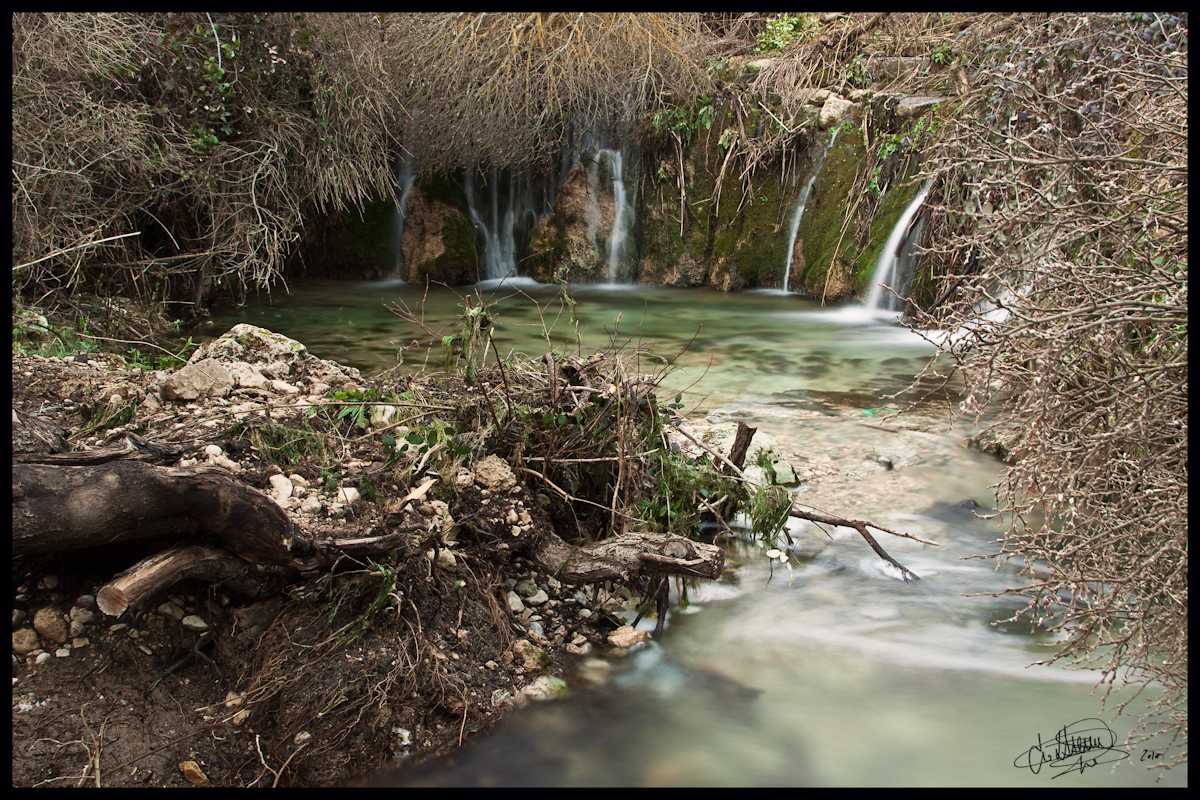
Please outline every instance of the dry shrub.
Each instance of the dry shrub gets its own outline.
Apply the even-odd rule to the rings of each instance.
[[[1042,18],[985,16],[978,25],[1004,34],[977,42],[966,106],[946,121],[927,169],[940,179],[941,202],[927,231],[930,263],[944,289],[910,305],[916,323],[958,331],[942,343],[969,392],[959,413],[978,414],[990,403],[1000,407],[999,426],[1014,431],[1020,459],[1008,469],[996,495],[1009,524],[1000,556],[1022,558],[1037,580],[1013,593],[1029,599],[1022,613],[1064,635],[1052,658],[1099,670],[1110,690],[1117,679],[1162,684],[1134,744],[1161,730],[1172,738],[1168,768],[1186,760],[1187,708],[1187,248],[1187,19],[1151,14],[1073,14]]]

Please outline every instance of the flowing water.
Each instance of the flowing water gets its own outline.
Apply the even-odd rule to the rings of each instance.
[[[663,639],[614,663],[612,679],[601,689],[577,681],[573,698],[512,713],[493,732],[448,760],[381,781],[445,785],[878,785],[1151,786],[1139,748],[1114,775],[1106,754],[1082,774],[1044,765],[1038,774],[1014,766],[1024,752],[1073,723],[1103,717],[1120,753],[1132,719],[1101,712],[1093,674],[1030,664],[1046,656],[1047,636],[1024,623],[990,624],[1013,614],[1018,603],[991,595],[1022,582],[1015,566],[962,558],[993,551],[999,528],[971,512],[990,510],[1001,464],[962,445],[971,429],[948,425],[943,414],[924,410],[899,425],[881,425],[887,394],[903,388],[932,352],[921,338],[875,315],[852,310],[830,311],[794,295],[623,287],[574,287],[585,348],[631,337],[649,342],[677,368],[666,380],[664,394],[682,391],[685,409],[713,421],[741,419],[776,437],[798,468],[814,467],[820,476],[802,486],[796,498],[838,515],[869,520],[938,541],[938,548],[881,534],[880,544],[923,579],[906,585],[853,531],[833,530],[833,541],[789,574],[749,543],[730,544],[735,579],[691,590],[689,610],[672,613]],[[400,298],[416,309],[424,290],[396,282],[314,285],[243,309],[218,323],[250,322],[301,340],[315,354],[374,372],[394,365],[396,349],[419,334],[382,307]],[[551,304],[556,290],[521,279],[516,286],[484,284],[501,298],[495,339],[502,351],[544,352],[532,299]],[[429,291],[424,318],[435,327],[452,320],[462,301],[449,290]],[[575,342],[565,313],[551,335],[557,346]],[[1167,774],[1166,785],[1186,785],[1186,767]],[[419,365],[423,356],[409,350],[405,365]],[[643,372],[660,366],[646,357]]]

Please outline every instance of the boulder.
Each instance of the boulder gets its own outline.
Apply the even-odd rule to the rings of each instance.
[[[855,110],[855,103],[831,93],[825,100],[819,115],[819,127],[823,130],[828,130],[838,124]]]
[[[189,401],[204,397],[225,397],[234,386],[234,380],[224,365],[212,358],[205,358],[186,365],[166,378],[161,385],[161,392],[164,399],[184,401]]]
[[[768,481],[764,470],[757,465],[759,453],[764,451],[776,474],[777,482],[784,485],[797,485],[800,481],[792,465],[788,462],[776,440],[768,434],[760,430],[754,435],[748,448],[742,469],[748,479],[759,485],[766,485]],[[699,438],[705,444],[728,457],[738,428],[736,421],[713,426]]]

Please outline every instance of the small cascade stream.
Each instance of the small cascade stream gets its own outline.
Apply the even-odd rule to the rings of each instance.
[[[475,170],[469,168],[464,175],[464,187],[471,222],[482,235],[484,242],[481,277],[487,281],[518,274],[516,265],[519,236],[524,235],[538,222],[539,214],[534,199],[532,179],[524,175],[504,175],[499,168],[493,168],[486,184],[486,203],[475,187]],[[507,184],[505,193],[501,192],[501,183]]]
[[[623,158],[621,150],[603,149],[597,152],[597,163],[601,154],[607,158],[613,193],[613,222],[605,246],[608,283],[619,283],[618,267],[625,255],[630,229],[629,221],[633,214],[633,209],[628,206],[626,190],[623,174]],[[597,196],[593,194],[593,203],[597,202]]]
[[[406,155],[400,161],[397,167],[397,194],[399,201],[396,211],[396,276],[400,277],[403,264],[403,251],[402,247],[404,224],[407,213],[407,200],[415,180],[415,174],[412,168],[411,158]]]
[[[925,181],[901,216],[886,242],[879,258],[865,305],[868,312],[895,311],[895,296],[883,287],[889,287],[900,293],[898,281],[904,277],[903,267],[906,259],[911,260],[913,256],[912,250],[919,239],[923,225],[923,221],[909,230],[910,225],[925,199],[932,185],[932,181]]]
[[[812,173],[798,197],[791,217],[789,221],[789,235],[786,253],[783,288],[785,292],[789,290],[789,279],[793,258],[794,248],[801,221],[811,195],[812,190],[824,164],[825,160],[837,139],[841,127],[835,127],[828,142],[812,166]]]
[[[797,520],[793,532],[802,558],[791,575],[763,557],[763,549],[736,539],[727,543],[729,571],[721,581],[690,589],[688,609],[672,606],[665,635],[624,659],[576,663],[569,677],[575,697],[511,713],[491,735],[420,772],[377,776],[378,784],[553,785],[823,785],[1000,784],[1042,789],[1067,782],[1013,767],[1020,754],[1075,721],[1104,717],[1120,746],[1154,689],[1116,720],[1091,693],[1096,674],[1030,664],[1045,658],[1051,635],[1026,623],[992,625],[1020,608],[1003,590],[1026,582],[1015,564],[968,559],[994,550],[998,523],[986,518],[1002,463],[962,444],[973,429],[961,422],[949,427],[940,404],[884,424],[880,396],[898,391],[926,364],[932,348],[924,338],[880,318],[852,319],[803,297],[644,286],[618,293],[599,286],[575,286],[584,347],[605,347],[618,324],[621,337],[634,330],[674,364],[659,396],[679,394],[694,423],[744,422],[773,436],[803,475],[797,501],[938,541],[935,547],[889,536],[882,544],[923,580],[905,584],[850,530],[821,531]],[[378,283],[317,282],[268,299],[256,298],[215,322],[219,331],[243,321],[301,339],[313,354],[375,372],[396,366],[396,345],[414,333],[379,301],[425,304],[426,321],[437,326],[461,314],[462,298],[450,288]],[[553,304],[559,288],[530,283],[497,299],[496,351],[545,352],[538,325],[543,313],[529,300]],[[1070,786],[1151,786],[1154,776],[1132,762],[1111,773],[1109,764],[1069,775]],[[564,324],[551,333],[555,346],[574,347],[575,332]],[[1167,785],[1186,785],[1186,766],[1167,774]],[[403,369],[422,369],[423,357],[409,352]],[[611,675],[603,687],[582,671]]]

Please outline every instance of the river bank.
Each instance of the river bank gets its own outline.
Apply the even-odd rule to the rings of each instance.
[[[345,558],[334,570],[246,596],[243,576],[223,584],[187,579],[118,618],[100,613],[113,576],[177,539],[173,529],[154,539],[14,558],[13,785],[178,786],[187,782],[225,786],[332,785],[398,760],[414,763],[458,744],[517,704],[562,695],[567,667],[623,642],[614,612],[639,604],[621,582],[561,583],[533,560],[536,545],[554,532],[550,498],[493,456],[440,476],[432,467],[469,432],[461,418],[484,409],[478,388],[388,375],[364,380],[357,370],[308,356],[302,344],[242,325],[198,352],[190,366],[174,372],[133,370],[118,356],[65,357],[13,356],[14,411],[41,421],[26,452],[71,433],[93,460],[143,446],[172,450],[171,469],[219,471],[232,481],[273,499],[309,541],[338,543],[390,533],[396,546],[376,558]],[[364,399],[386,397],[396,402],[369,404]]]

